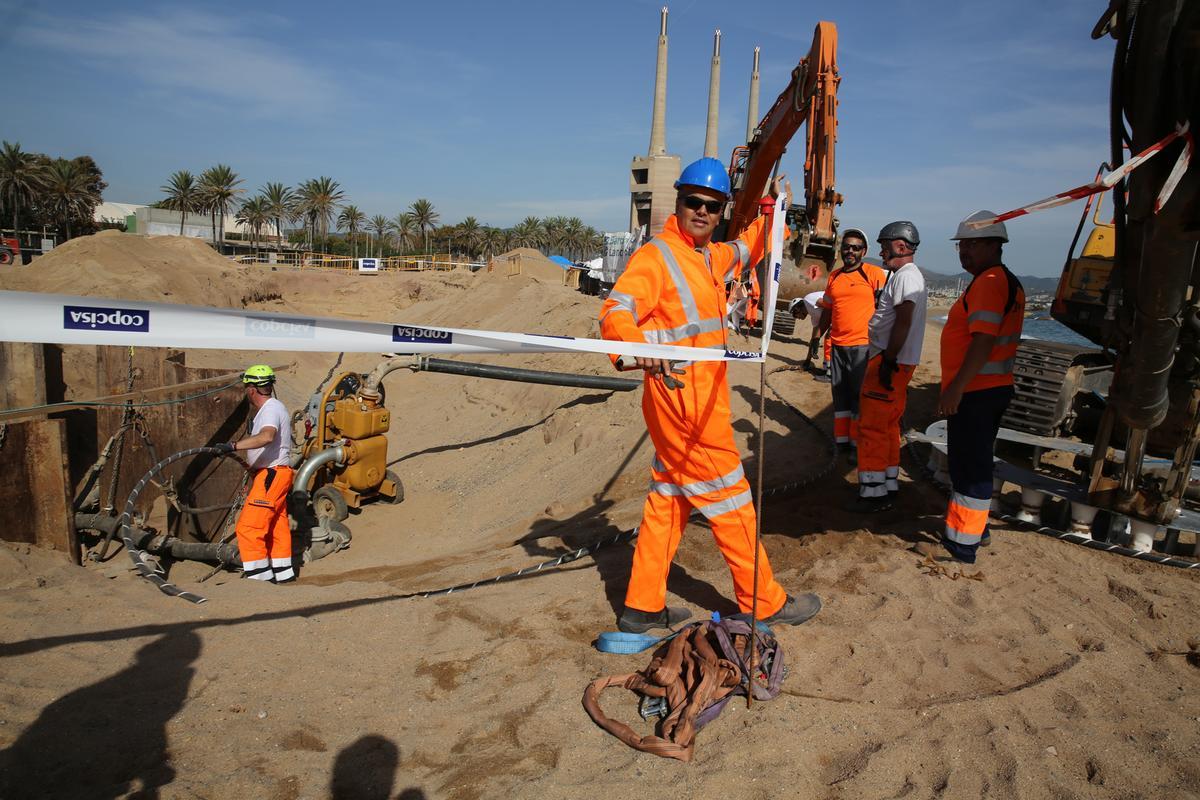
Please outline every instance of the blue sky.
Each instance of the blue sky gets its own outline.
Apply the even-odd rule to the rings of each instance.
[[[659,1],[618,0],[596,3],[396,2],[114,3],[0,0],[0,51],[6,64],[0,137],[52,155],[92,154],[105,173],[112,202],[151,202],[171,171],[229,163],[253,191],[268,181],[296,182],[321,175],[332,176],[361,210],[393,216],[421,196],[430,199],[448,224],[470,215],[489,225],[510,226],[528,215],[571,214],[600,229],[620,230],[627,222],[629,161],[648,149]],[[1088,38],[1104,0],[1013,0],[1003,3],[896,0],[748,4],[681,0],[670,4],[667,148],[687,162],[702,154],[713,30],[723,33],[720,145],[723,160],[744,137],[753,47],[762,47],[760,109],[765,113],[809,48],[816,21],[829,18],[839,27],[840,111],[836,188],[847,198],[839,213],[842,224],[874,231],[893,218],[912,218],[923,233],[920,264],[949,274],[959,268],[948,239],[960,217],[981,207],[1000,212],[1089,181],[1106,154],[1107,86],[1113,42]],[[1018,274],[1057,275],[1081,208],[1078,204],[1013,221],[1005,260]],[[801,182],[803,134],[797,136],[782,168]]]

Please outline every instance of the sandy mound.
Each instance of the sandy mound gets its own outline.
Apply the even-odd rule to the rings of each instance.
[[[253,296],[260,287],[262,275],[220,256],[204,243],[192,238],[168,236],[146,236],[105,231],[92,236],[79,237],[64,244],[19,270],[0,273],[0,289],[32,291],[235,307],[242,305],[242,298]]]
[[[505,276],[515,273],[543,282],[562,283],[564,271],[562,267],[549,259],[536,249],[530,248],[518,248],[494,257],[489,265],[489,272],[493,275]]]

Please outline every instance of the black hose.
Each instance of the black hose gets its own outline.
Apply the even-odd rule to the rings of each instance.
[[[157,555],[166,555],[179,560],[213,561],[225,564],[240,565],[241,559],[236,543],[204,542],[188,542],[173,536],[165,536],[130,525],[130,537],[138,549]],[[113,534],[120,529],[119,517],[102,514],[75,513],[74,522],[76,530],[90,530],[105,534]]]
[[[482,378],[495,379],[529,383],[615,391],[631,391],[641,386],[642,381],[619,378],[522,369],[475,363],[432,358],[420,358],[415,367],[419,371],[436,372]]]
[[[136,501],[148,483],[167,466],[180,460],[202,454],[218,457],[225,457],[229,455],[212,447],[198,447],[176,453],[156,463],[134,486],[126,502],[124,511],[117,523],[120,535],[136,571],[144,578],[151,582],[162,592],[170,596],[177,596],[196,604],[207,602],[207,598],[181,589],[165,579],[154,566],[145,560],[143,551],[139,548],[140,542],[135,542],[134,537],[136,529],[131,524],[136,507]],[[246,470],[245,464],[236,458],[234,460]]]

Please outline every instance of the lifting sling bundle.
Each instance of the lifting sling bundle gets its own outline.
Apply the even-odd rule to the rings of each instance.
[[[583,705],[595,723],[633,748],[659,756],[688,761],[692,758],[696,732],[719,715],[732,696],[745,696],[752,682],[754,700],[768,700],[778,696],[785,673],[782,651],[774,636],[760,623],[756,638],[755,681],[748,681],[749,666],[745,658],[750,634],[749,624],[739,619],[692,623],[659,648],[648,666],[639,672],[595,679],[584,691]],[[604,689],[616,686],[624,687],[642,695],[643,717],[647,705],[661,708],[664,715],[657,724],[657,735],[640,736],[626,724],[609,718],[599,706],[599,696]]]

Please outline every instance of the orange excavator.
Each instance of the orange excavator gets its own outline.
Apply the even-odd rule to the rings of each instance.
[[[792,204],[788,212],[788,223],[794,235],[781,273],[775,325],[782,334],[792,332],[795,321],[786,313],[787,301],[823,287],[829,271],[836,267],[838,222],[834,211],[844,198],[834,190],[839,73],[837,66],[837,29],[833,22],[823,21],[817,23],[810,52],[795,66],[789,85],[784,89],[759,124],[749,144],[735,148],[730,160],[730,174],[733,197],[724,237],[728,241],[740,235],[759,213],[758,204],[779,161],[802,124],[806,126],[804,173],[804,205]]]

